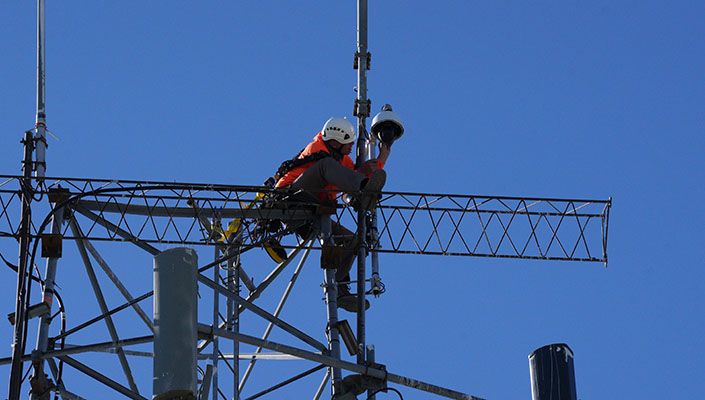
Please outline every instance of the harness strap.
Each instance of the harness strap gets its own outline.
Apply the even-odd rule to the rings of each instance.
[[[280,166],[277,171],[277,176],[282,177],[295,168],[306,164],[312,162],[318,161],[327,157],[331,157],[331,154],[322,150],[318,152],[310,154],[306,156],[299,158],[300,154],[304,151],[302,150],[293,158],[289,160],[284,161]]]
[[[324,144],[328,150],[328,152],[322,150],[308,155],[301,158],[299,158],[305,149],[305,148],[300,151],[291,159],[282,162],[274,176],[267,179],[264,183],[265,186],[273,188],[278,180],[292,170],[296,168],[311,162],[316,162],[328,157],[332,157],[337,161],[342,160],[343,155],[340,151],[329,146],[324,140]]]

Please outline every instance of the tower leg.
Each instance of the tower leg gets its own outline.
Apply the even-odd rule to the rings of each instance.
[[[47,304],[48,308],[48,312],[41,317],[39,325],[37,341],[35,351],[39,354],[45,353],[48,349],[48,336],[51,319],[51,308],[53,303],[56,272],[57,270],[58,256],[48,258],[46,266],[44,284],[42,292],[42,302]],[[64,221],[64,209],[63,207],[56,210],[52,219],[51,234],[60,234],[62,225]],[[35,362],[35,368],[33,378],[43,380],[44,368],[44,360],[39,360]],[[43,388],[42,393],[36,393],[32,392],[30,399],[42,399],[45,392],[48,397],[48,388]]]
[[[337,326],[338,321],[337,304],[337,288],[335,278],[335,270],[325,269],[325,295],[327,307],[328,325],[327,323],[329,347],[331,357],[338,359],[341,357],[339,332]],[[331,379],[332,385],[332,394],[334,398],[337,395],[341,394],[342,384],[342,373],[340,368],[332,367]]]
[[[212,343],[212,353],[213,371],[211,380],[212,392],[212,400],[219,400],[218,388],[219,389],[218,385],[219,381],[218,377],[219,373],[219,359],[220,355],[219,344],[219,338],[214,336]],[[214,287],[213,294],[213,326],[216,327],[220,326],[219,310],[220,308],[220,294]],[[221,269],[219,264],[213,269],[214,273],[213,282],[220,282],[220,273]],[[222,250],[216,245],[215,250],[214,259],[219,259]]]
[[[28,255],[30,243],[31,208],[32,196],[22,190],[21,198],[21,221],[19,231],[19,254],[15,315],[12,358],[8,400],[18,400],[20,397],[23,363],[22,359],[25,346],[24,335],[25,316],[26,312],[25,306],[27,286],[26,277],[28,265]],[[24,143],[23,179],[22,184],[26,186],[31,186],[30,178],[32,169],[33,134],[30,130],[25,132]]]
[[[239,295],[240,291],[240,256],[238,255],[228,260],[228,289]],[[239,389],[239,340],[233,340],[233,382],[234,400],[240,400]],[[227,304],[227,311],[228,315],[227,319],[228,329],[239,334],[239,317],[238,308],[232,299],[229,298]],[[240,251],[231,249],[226,252],[226,255],[230,255],[234,251]]]
[[[361,365],[365,363],[366,322],[365,313],[365,298],[366,286],[365,282],[366,270],[366,252],[367,250],[365,245],[366,241],[366,214],[364,210],[358,211],[358,238],[359,248],[357,260],[357,290],[358,302],[357,325],[357,363]]]
[[[331,358],[340,359],[340,340],[338,328],[337,293],[337,284],[335,278],[336,269],[324,268],[324,276],[325,278],[324,291],[327,308],[327,330],[329,347]],[[322,246],[333,245],[331,220],[329,215],[322,215],[319,220],[320,230],[320,238]],[[340,368],[333,367],[329,369],[331,377],[333,399],[337,395],[341,395],[342,385],[342,373]]]

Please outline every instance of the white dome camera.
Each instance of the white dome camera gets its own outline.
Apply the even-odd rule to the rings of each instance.
[[[401,137],[405,131],[400,116],[393,112],[392,113],[392,108],[389,104],[385,104],[382,108],[382,111],[374,117],[371,126],[371,133],[376,139],[384,143],[390,144]]]

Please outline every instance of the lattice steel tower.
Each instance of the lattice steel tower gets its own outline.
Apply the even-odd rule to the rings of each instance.
[[[365,333],[365,296],[360,296],[355,329],[337,316],[334,270],[324,268],[323,292],[327,308],[326,334],[321,338],[281,319],[280,314],[311,251],[320,251],[323,268],[341,251],[331,240],[332,221],[358,229],[357,293],[378,296],[384,291],[377,255],[381,253],[607,262],[607,229],[611,200],[589,200],[383,192],[375,212],[357,211],[347,206],[325,207],[319,204],[287,201],[290,194],[266,187],[46,177],[44,158],[46,124],[44,112],[44,0],[38,0],[38,65],[37,116],[35,129],[25,133],[23,176],[0,175],[0,238],[19,241],[16,308],[11,318],[14,328],[13,354],[0,359],[0,364],[11,364],[9,399],[19,399],[26,372],[30,372],[31,399],[48,399],[53,391],[66,399],[81,399],[84,379],[64,379],[64,370],[70,368],[104,386],[107,398],[146,399],[152,390],[134,377],[151,370],[156,320],[140,305],[153,296],[151,280],[146,276],[134,279],[126,267],[114,268],[98,246],[119,246],[123,257],[132,251],[146,263],[162,253],[155,245],[187,246],[198,250],[199,310],[208,309],[198,317],[196,346],[198,377],[194,398],[256,399],[317,371],[324,376],[306,397],[351,399],[366,390],[365,398],[374,398],[376,392],[389,390],[387,383],[399,384],[454,399],[472,399],[476,397],[392,373],[377,359]],[[355,113],[358,119],[357,162],[375,157],[376,139],[366,131],[371,106],[367,94],[366,74],[371,62],[367,46],[367,0],[358,0],[358,46],[355,58],[358,80]],[[252,394],[245,386],[259,359],[308,359],[311,368],[272,384],[271,388]],[[288,252],[286,259],[274,266],[262,282],[255,284],[248,266],[262,254],[251,252],[276,238]],[[294,264],[278,304],[268,309],[255,301]],[[74,242],[86,276],[68,277],[56,268]],[[95,302],[96,314],[73,317],[69,326],[65,314],[78,302]],[[61,279],[83,281],[86,289],[67,292],[54,286]],[[251,326],[265,327],[259,338],[242,332],[252,330],[240,318],[252,318]],[[269,340],[273,328],[296,344]],[[47,259],[44,273],[35,273],[32,267],[43,257]],[[106,296],[122,297],[120,306],[110,308]],[[270,230],[262,229],[266,221],[281,221],[285,224]],[[356,362],[341,359],[341,341]],[[254,352],[242,352],[241,345],[253,346]],[[240,360],[250,361],[244,371],[240,369]],[[343,371],[353,372],[344,378]]]

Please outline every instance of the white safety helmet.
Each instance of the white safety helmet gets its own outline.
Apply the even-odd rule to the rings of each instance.
[[[356,134],[353,125],[346,118],[331,117],[324,125],[322,132],[322,137],[324,141],[335,140],[343,144],[353,143],[356,139]]]
[[[374,117],[371,126],[371,132],[374,137],[384,143],[392,143],[403,135],[404,131],[404,127],[400,116],[393,112],[392,113],[392,108],[389,104],[386,104],[382,107],[382,111]]]

